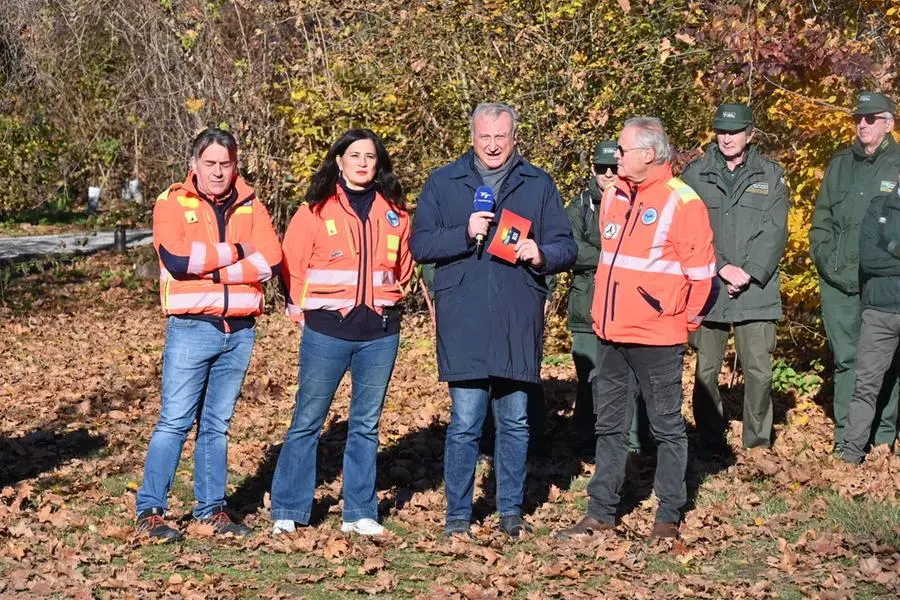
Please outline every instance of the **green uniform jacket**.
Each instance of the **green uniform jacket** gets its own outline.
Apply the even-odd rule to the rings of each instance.
[[[599,207],[601,192],[593,176],[587,189],[572,200],[566,208],[577,246],[577,257],[572,269],[572,280],[569,295],[568,327],[571,332],[593,332],[593,320],[591,316],[595,277],[600,254]]]
[[[707,207],[713,232],[717,271],[729,264],[742,268],[752,278],[749,287],[734,299],[728,297],[727,284],[720,280],[716,302],[704,320],[713,322],[732,323],[756,320],[778,320],[782,315],[779,263],[784,254],[787,237],[788,192],[784,178],[784,171],[780,165],[762,156],[753,144],[748,147],[745,162],[734,175],[729,185],[730,175],[717,145],[713,143],[708,146],[704,154],[687,165],[681,177],[683,181],[696,191]]]
[[[895,193],[878,197],[872,201],[860,227],[860,244],[859,248],[860,266],[863,286],[862,297],[864,308],[872,308],[883,312],[900,313],[900,196]],[[879,222],[883,216],[884,224]]]
[[[872,199],[895,190],[900,164],[900,147],[889,134],[873,156],[866,156],[858,140],[850,147],[838,152],[829,163],[817,199],[810,236],[810,253],[820,276],[834,287],[848,294],[859,294],[859,233],[860,225]]]

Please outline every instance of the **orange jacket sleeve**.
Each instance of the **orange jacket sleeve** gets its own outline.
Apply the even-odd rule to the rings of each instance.
[[[174,185],[158,197],[154,206],[153,227],[153,242],[163,265],[175,279],[188,279],[193,277],[207,275],[220,268],[235,263],[245,254],[239,244],[223,243],[210,243],[188,238],[185,227],[186,223],[197,219],[196,204],[193,208],[188,202],[182,203],[181,198],[192,201],[197,199],[185,197],[182,189],[178,185]]]
[[[306,276],[314,246],[314,233],[316,229],[316,217],[312,212],[308,205],[304,204],[297,211],[292,218],[284,237],[282,248],[283,252],[281,274],[287,293],[287,314],[294,322],[303,323],[302,309],[301,309],[306,281]]]
[[[716,261],[713,243],[713,235],[707,210],[701,199],[695,198],[680,200],[673,224],[675,249],[690,287],[686,308],[689,332],[698,329],[704,317],[709,310],[715,298],[712,294],[716,272]]]
[[[278,269],[282,259],[282,250],[276,233],[272,224],[270,216],[262,202],[255,198],[253,206],[251,239],[246,243],[242,241],[241,245],[244,251],[250,253],[239,260],[225,267],[218,269],[217,274],[219,282],[224,284],[259,283],[269,280]]]

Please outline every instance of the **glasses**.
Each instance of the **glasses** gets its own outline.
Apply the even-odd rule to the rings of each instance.
[[[863,121],[870,125],[874,124],[878,120],[887,120],[888,118],[884,116],[872,114],[862,115],[857,114],[852,117],[855,124],[859,124]]]
[[[604,164],[594,163],[593,166],[594,173],[598,175],[605,175],[609,169],[613,175],[617,174],[617,165],[608,165]]]
[[[616,150],[619,154],[624,156],[626,153],[634,150],[643,149],[647,149],[647,147],[634,147],[626,149],[621,146],[622,145],[617,145]]]

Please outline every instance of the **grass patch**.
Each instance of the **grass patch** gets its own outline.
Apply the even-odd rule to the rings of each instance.
[[[542,364],[552,366],[568,366],[573,365],[573,360],[571,354],[567,353],[561,353],[557,354],[548,354],[543,356]]]
[[[900,548],[900,504],[875,501],[863,499],[848,500],[833,492],[825,491],[821,494],[828,500],[828,508],[825,522],[828,526],[884,544]]]

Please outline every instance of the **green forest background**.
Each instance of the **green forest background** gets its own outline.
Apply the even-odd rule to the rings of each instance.
[[[817,356],[825,346],[816,315],[817,277],[807,254],[807,235],[816,193],[829,155],[854,137],[849,113],[859,88],[896,94],[900,80],[900,1],[832,0],[713,1],[629,0],[455,0],[334,2],[321,0],[6,0],[0,4],[0,220],[23,219],[48,211],[64,212],[83,207],[88,184],[104,188],[102,221],[146,222],[150,202],[167,184],[184,176],[188,141],[204,126],[217,124],[236,132],[242,147],[242,171],[269,206],[278,227],[283,230],[331,142],[348,127],[368,126],[385,138],[412,204],[429,171],[461,154],[468,145],[468,113],[480,101],[499,100],[513,104],[521,113],[520,148],[528,159],[551,173],[566,198],[586,185],[590,149],[597,140],[615,136],[624,119],[641,113],[661,117],[684,163],[712,138],[709,121],[716,105],[724,101],[749,102],[756,115],[760,148],[785,165],[792,193],[789,243],[783,266],[783,293],[788,309],[789,339]],[[133,176],[144,181],[146,200],[141,207],[120,202],[119,189]]]

